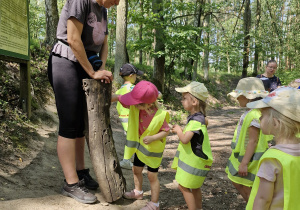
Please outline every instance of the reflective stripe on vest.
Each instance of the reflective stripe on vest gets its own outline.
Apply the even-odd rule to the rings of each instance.
[[[275,159],[280,162],[281,166],[282,166],[284,194],[283,202],[283,206],[276,206],[276,208],[280,208],[284,210],[300,210],[299,200],[300,172],[300,156],[294,156],[283,152],[275,148],[271,148],[263,155],[259,162],[258,168],[259,168],[263,160],[268,159]],[[260,182],[260,178],[256,176],[246,208],[246,210],[252,210],[253,208],[254,201],[258,191]],[[269,206],[269,209],[272,209],[272,206]]]
[[[268,148],[268,141],[274,137],[270,135],[264,135],[260,129],[259,138],[254,154],[248,164],[248,176],[243,177],[238,175],[238,167],[244,156],[246,151],[245,144],[245,138],[251,123],[253,119],[259,120],[261,113],[258,109],[254,109],[249,111],[245,117],[240,132],[238,141],[236,140],[238,124],[235,130],[233,139],[231,144],[232,152],[227,164],[226,170],[225,170],[228,175],[228,178],[232,181],[236,183],[251,187],[255,178],[257,171],[257,165],[259,160],[264,153]]]
[[[228,160],[227,165],[229,171],[231,175],[245,179],[246,179],[253,182],[255,179],[256,175],[249,172],[248,171],[247,176],[241,176],[238,174],[238,170],[236,170],[230,160]]]
[[[145,155],[151,157],[162,157],[163,152],[159,153],[153,152],[148,151],[145,147],[138,142],[134,141],[128,141],[127,139],[126,144],[126,146],[132,148],[139,148],[137,149]]]
[[[203,170],[192,167],[185,163],[179,159],[178,162],[178,167],[179,167],[185,171],[186,172],[193,175],[198,176],[206,177],[209,171],[210,170]],[[178,150],[176,153],[178,152],[178,156],[179,158],[179,153],[180,153]]]
[[[191,120],[185,128],[183,132],[201,130],[204,136],[202,147],[203,148],[203,152],[207,155],[208,159],[206,160],[200,157],[196,156],[193,152],[191,147],[191,143],[183,144],[180,142],[177,150],[171,167],[177,170],[175,178],[178,183],[182,186],[187,188],[194,189],[201,187],[209,171],[213,161],[213,159],[208,136],[206,126],[197,121]]]
[[[143,138],[146,136],[151,136],[157,134],[160,130],[165,120],[169,123],[169,113],[163,110],[158,109],[150,123],[148,127],[139,138],[139,110],[134,106],[130,106],[129,123],[127,135],[127,139],[124,154],[124,159],[130,159],[135,152],[139,159],[148,166],[152,168],[158,168],[161,162],[164,149],[166,143],[166,139],[157,140],[147,145],[143,143]]]

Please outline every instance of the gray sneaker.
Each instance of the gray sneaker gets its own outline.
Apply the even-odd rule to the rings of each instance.
[[[85,187],[84,180],[80,180],[77,184],[71,187],[68,186],[66,182],[67,181],[64,181],[64,185],[62,189],[62,193],[63,195],[71,197],[80,202],[83,203],[87,204],[94,203],[97,201],[97,197],[88,191],[89,190]]]
[[[124,159],[120,161],[120,164],[121,168],[128,169],[130,170],[130,168],[131,170],[133,165],[132,162],[129,160]]]

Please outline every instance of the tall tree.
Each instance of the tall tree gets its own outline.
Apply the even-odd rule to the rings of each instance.
[[[123,64],[129,62],[126,46],[127,34],[127,19],[128,5],[128,1],[126,0],[120,0],[119,4],[117,7],[117,12],[116,33],[116,43],[115,56],[114,77],[115,81],[120,84],[122,83],[122,79],[119,75],[119,70]]]
[[[255,25],[255,46],[254,61],[254,65],[253,76],[256,76],[258,74],[259,70],[259,53],[261,46],[261,44],[259,42],[259,37],[258,39],[259,33],[259,26],[261,15],[261,5],[260,0],[257,0],[256,2],[257,6],[256,10]]]
[[[244,43],[243,60],[243,65],[242,78],[247,77],[247,71],[249,64],[250,42],[250,34],[251,18],[250,1],[251,0],[246,0],[245,3],[244,18],[243,16],[244,24]]]
[[[52,46],[56,41],[56,30],[59,18],[58,13],[57,4],[57,0],[45,0],[45,6],[46,24],[46,37],[45,41],[46,45]]]
[[[140,43],[142,41],[143,31],[143,25],[144,24],[140,23],[139,30],[139,39]],[[141,48],[139,51],[139,64],[142,65],[143,61],[143,52]],[[144,15],[144,0],[140,0],[140,3],[141,15]]]
[[[152,7],[154,16],[157,20],[155,25],[154,28],[154,62],[153,77],[153,81],[154,83],[161,92],[164,93],[164,88],[165,68],[165,50],[164,29],[162,25],[163,25],[164,19],[161,13],[162,13],[163,9],[163,0],[152,0]]]
[[[204,41],[204,45],[203,62],[203,66],[202,64],[204,75],[204,80],[207,81],[209,80],[209,49],[210,39],[209,35],[210,31],[209,27],[210,27],[209,25],[211,17],[210,10],[205,16],[203,21],[203,25],[205,29],[203,36]],[[207,5],[210,5],[210,0],[206,0]]]

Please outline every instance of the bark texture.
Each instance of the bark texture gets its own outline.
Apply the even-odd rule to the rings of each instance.
[[[110,114],[109,110],[111,98],[111,90],[112,88],[111,83],[107,84],[91,79],[83,79],[83,87],[86,95],[88,119],[88,135],[87,140],[92,163],[102,193],[107,202],[113,202],[121,198],[125,191],[125,186],[126,184],[119,163],[112,135],[110,120]]]

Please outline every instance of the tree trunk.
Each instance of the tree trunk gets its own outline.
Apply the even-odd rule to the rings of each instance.
[[[123,64],[127,63],[128,61],[128,57],[126,48],[127,28],[127,18],[128,4],[128,0],[120,0],[120,2],[118,6],[117,7],[117,11],[116,32],[116,41],[115,58],[114,75],[114,79],[117,83],[122,84],[123,80],[122,79],[120,75],[119,77],[119,70]]]
[[[53,46],[56,41],[56,31],[58,23],[59,18],[58,13],[57,4],[57,0],[45,0],[45,7],[46,25],[46,36],[45,41],[46,45],[51,46]]]
[[[204,46],[205,44],[203,59],[203,64],[204,80],[207,81],[209,80],[209,45],[210,41],[209,32],[209,26],[211,13],[207,14],[206,15],[203,22],[203,27],[206,27],[203,38],[204,40]],[[207,0],[207,4],[210,5],[210,0]]]
[[[257,75],[259,71],[259,57],[260,45],[258,39],[259,34],[258,33],[259,26],[260,22],[260,18],[261,10],[260,0],[257,0],[257,7],[256,14],[255,31],[255,46],[254,61],[254,65],[253,76],[257,76]]]
[[[102,194],[107,202],[112,202],[121,198],[125,191],[125,186],[126,184],[119,163],[112,136],[112,132],[110,122],[110,110],[109,112],[111,97],[111,90],[112,88],[111,83],[107,84],[91,79],[83,79],[83,87],[86,94],[88,121],[88,133],[87,140],[92,163],[100,188]]]
[[[142,22],[139,27],[139,41],[141,42],[143,38],[142,39],[143,26]],[[141,48],[139,51],[139,64],[142,65],[143,63],[143,52]],[[144,7],[143,9],[144,0],[141,0],[140,3],[141,14],[144,14]]]
[[[228,49],[226,53],[227,63],[227,73],[230,74],[231,73],[230,64],[230,59]]]
[[[155,55],[154,59],[153,80],[154,83],[161,92],[164,93],[165,72],[165,57],[164,52],[165,54],[164,34],[164,30],[160,25],[161,22],[162,24],[164,20],[163,16],[160,16],[159,14],[163,9],[163,0],[153,0],[152,3],[153,13],[158,15],[157,22],[158,23],[160,23],[155,26],[154,33],[154,52],[157,53],[161,53],[164,55]]]
[[[245,4],[244,19],[244,44],[243,61],[243,65],[242,78],[248,77],[247,76],[247,71],[249,64],[249,56],[250,50],[249,46],[250,42],[250,34],[251,16],[250,4],[250,0],[246,0]]]

